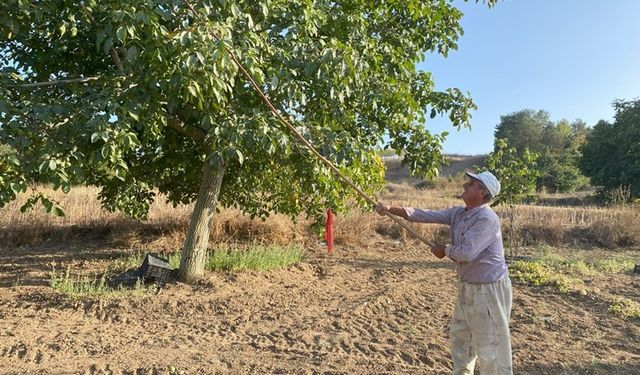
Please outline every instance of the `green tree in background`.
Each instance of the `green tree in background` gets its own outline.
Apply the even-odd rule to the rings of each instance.
[[[196,2],[196,16],[184,0],[89,0],[80,2],[7,0],[0,4],[0,142],[9,145],[14,152],[1,158],[0,206],[12,200],[32,181],[48,181],[67,193],[73,183],[99,186],[102,205],[111,210],[120,210],[137,219],[144,219],[159,190],[172,204],[196,202],[183,250],[180,278],[185,281],[198,280],[203,274],[211,218],[220,207],[236,207],[250,215],[264,218],[274,211],[296,217],[302,213],[318,218],[328,206],[339,212],[355,193],[306,151],[274,117],[235,65],[231,50],[277,107],[309,142],[367,193],[373,193],[383,183],[383,166],[375,149],[388,135],[391,148],[403,151],[403,160],[415,174],[433,177],[442,161],[441,146],[444,136],[431,133],[423,127],[427,118],[446,113],[455,127],[468,126],[472,100],[455,88],[436,92],[431,74],[414,68],[428,50],[447,56],[461,34],[461,12],[447,1],[326,1],[288,0]],[[38,195],[48,206],[52,203]]]
[[[603,120],[596,124],[588,136],[582,150],[580,165],[584,174],[590,177],[592,184],[600,187],[607,191],[611,191],[615,189],[630,189],[630,197],[640,197],[640,99],[633,100],[617,100],[612,104],[615,111],[614,122],[610,123]]]
[[[574,191],[587,185],[589,181],[587,177],[582,174],[579,168],[580,152],[580,147],[585,141],[585,135],[588,131],[587,124],[580,120],[570,123],[566,120],[562,120],[554,124],[547,125],[543,130],[542,143],[542,148],[536,151],[542,156],[538,159],[538,163],[540,170],[540,176],[538,180],[538,188],[544,187],[548,190],[554,192],[569,192]]]
[[[542,145],[543,133],[545,128],[553,125],[548,112],[540,110],[536,111],[529,109],[524,109],[501,117],[500,122],[496,127],[494,134],[496,141],[495,146],[499,145],[497,140],[502,139],[507,140],[509,147],[515,148],[519,153],[523,153],[525,149],[536,150],[542,149]]]
[[[587,178],[581,174],[578,164],[580,156],[580,147],[584,142],[588,129],[582,120],[577,120],[570,124],[567,120],[562,120],[556,123],[551,122],[549,112],[526,109],[501,117],[501,122],[496,126],[495,139],[506,139],[510,147],[514,147],[520,156],[524,156],[525,149],[538,153],[540,157],[537,162],[537,167],[540,173],[536,183],[538,191],[544,189],[553,192],[569,192],[585,186],[588,182]]]
[[[486,168],[492,172],[497,177],[500,182],[501,186],[500,192],[491,205],[497,205],[504,204],[508,206],[509,210],[509,219],[510,223],[509,240],[511,251],[511,256],[513,256],[514,240],[514,235],[516,231],[516,218],[515,205],[520,203],[531,196],[535,192],[536,180],[540,174],[536,167],[536,163],[539,155],[526,148],[522,151],[510,146],[506,139],[495,139],[495,151],[490,154],[485,161]]]

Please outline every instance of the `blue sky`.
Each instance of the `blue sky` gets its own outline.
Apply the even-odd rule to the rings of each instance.
[[[503,0],[491,9],[472,0],[467,3],[456,1],[457,5],[465,14],[461,22],[465,32],[458,44],[458,50],[451,51],[448,58],[429,54],[424,62],[418,65],[419,69],[432,72],[438,91],[453,86],[470,93],[478,108],[472,115],[472,128],[456,131],[445,118],[436,117],[425,125],[433,132],[439,133],[446,130],[450,133],[444,145],[444,152],[469,155],[485,154],[492,151],[494,130],[501,116],[526,108],[549,111],[552,121],[582,119],[591,127],[601,119],[611,121],[614,113],[611,104],[614,99],[631,99],[640,97],[640,0]]]

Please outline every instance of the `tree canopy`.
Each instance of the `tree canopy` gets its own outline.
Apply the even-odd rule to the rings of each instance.
[[[67,192],[73,184],[99,185],[101,202],[107,209],[120,211],[143,220],[158,191],[175,204],[196,201],[196,209],[214,210],[191,219],[205,225],[219,205],[236,207],[251,216],[265,217],[271,212],[317,216],[329,205],[339,211],[354,193],[305,150],[270,112],[233,62],[235,56],[279,110],[312,145],[369,194],[381,186],[384,168],[375,150],[387,137],[391,148],[403,151],[404,161],[417,175],[434,176],[443,158],[440,151],[443,136],[429,132],[424,125],[430,116],[447,115],[454,126],[468,126],[472,100],[456,88],[436,92],[431,73],[415,70],[427,50],[446,55],[462,33],[460,11],[446,1],[311,1],[307,0],[223,1],[196,2],[194,12],[187,1],[165,0],[39,1],[9,0],[0,4],[0,142],[12,150],[0,156],[0,206],[12,200],[33,181],[47,181]]]
[[[593,184],[608,190],[619,188],[629,188],[632,197],[640,197],[640,100],[616,100],[613,104],[615,111],[614,122],[612,123],[602,120],[595,125],[582,149],[581,167],[584,174],[590,177]]]

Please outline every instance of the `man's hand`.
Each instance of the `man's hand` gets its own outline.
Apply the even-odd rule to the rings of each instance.
[[[382,216],[386,215],[386,213],[390,211],[390,206],[380,203],[378,203],[375,209],[376,213],[377,213]]]
[[[405,219],[408,219],[407,213],[403,207],[386,205],[381,203],[378,203],[375,209],[375,210],[379,215],[383,216],[387,214],[391,214],[397,216],[399,216]]]
[[[436,244],[435,245],[431,247],[431,252],[439,259],[441,259],[445,257],[445,251],[446,245]]]

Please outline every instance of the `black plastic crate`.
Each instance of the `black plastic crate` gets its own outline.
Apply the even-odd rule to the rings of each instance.
[[[162,258],[154,254],[148,253],[145,258],[140,268],[140,278],[142,282],[155,282],[159,287],[163,287],[167,283],[172,272],[172,270],[167,259]]]

